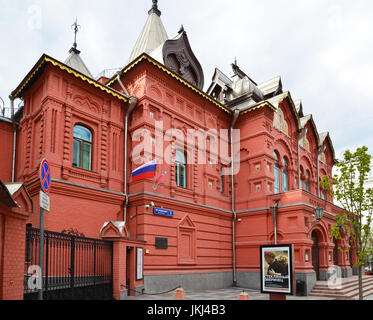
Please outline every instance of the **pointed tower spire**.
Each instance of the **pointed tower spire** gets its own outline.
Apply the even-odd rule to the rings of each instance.
[[[149,16],[148,17],[144,27],[138,38],[130,56],[128,63],[132,62],[136,58],[143,52],[150,54],[154,50],[164,43],[168,38],[168,36],[161,19],[161,12],[158,8],[158,1],[153,0],[153,4],[152,8],[148,12]]]
[[[69,56],[65,61],[64,63],[68,66],[74,69],[91,78],[93,78],[93,77],[89,70],[80,56],[80,52],[77,48],[77,33],[81,27],[78,23],[76,18],[75,22],[74,23],[71,27],[74,31],[74,41],[73,45],[69,51],[70,55]]]

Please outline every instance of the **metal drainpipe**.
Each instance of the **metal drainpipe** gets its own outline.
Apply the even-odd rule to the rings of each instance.
[[[232,198],[232,211],[233,215],[232,226],[232,249],[233,271],[233,286],[235,286],[237,282],[236,267],[236,255],[235,234],[235,224],[237,217],[237,215],[235,209],[235,199],[234,178],[234,169],[233,136],[233,128],[238,118],[240,112],[236,109],[233,114],[233,117],[230,128],[230,134],[231,168],[231,176]]]
[[[138,99],[137,98],[133,96],[129,96],[129,94],[125,87],[120,79],[119,73],[118,72],[117,78],[118,82],[129,99],[130,99],[128,108],[127,109],[125,116],[125,129],[124,136],[125,140],[124,151],[124,191],[125,199],[123,213],[123,220],[126,225],[127,213],[128,200],[127,189],[127,163],[128,159],[127,155],[128,143],[128,119],[130,115],[136,106],[138,101]]]
[[[12,164],[12,173],[11,180],[13,184],[15,181],[15,168],[16,150],[16,144],[17,134],[17,130],[14,117],[14,99],[11,94],[10,96],[9,94],[11,113],[11,117],[13,125],[13,145]]]
[[[272,209],[272,215],[274,226],[274,237],[275,245],[277,245],[277,222],[278,206],[279,200],[276,200]]]

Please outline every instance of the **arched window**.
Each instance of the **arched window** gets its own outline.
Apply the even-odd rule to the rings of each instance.
[[[274,193],[276,194],[280,192],[280,183],[279,166],[279,157],[276,151],[274,151],[274,155],[275,159],[273,167],[275,181],[274,182]]]
[[[176,184],[181,187],[186,188],[186,176],[187,172],[186,167],[186,157],[184,152],[180,150],[176,150],[175,161],[175,168]]]
[[[288,163],[285,157],[283,159],[282,177],[282,191],[285,192],[289,191],[288,182]]]
[[[75,125],[73,135],[73,166],[87,170],[91,170],[92,164],[92,134],[90,130],[80,125]]]
[[[308,192],[310,192],[310,183],[309,181],[310,177],[309,172],[307,169],[306,171],[304,185],[304,190]]]

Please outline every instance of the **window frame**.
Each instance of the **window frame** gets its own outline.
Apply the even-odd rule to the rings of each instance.
[[[275,158],[275,160],[273,164],[274,183],[273,188],[273,193],[275,194],[279,194],[280,192],[281,185],[280,182],[280,173],[279,160],[279,156],[277,151],[274,151],[273,154]]]
[[[181,149],[177,149],[175,152],[175,181],[177,186],[182,188],[187,189],[187,160],[186,162],[187,156],[185,151]],[[179,161],[178,162],[177,155],[178,153],[182,154],[184,159],[183,162]],[[180,169],[182,169],[184,173],[183,176]],[[182,176],[184,181],[180,181]]]
[[[82,170],[92,171],[92,166],[93,144],[93,134],[91,129],[81,124],[75,124],[73,128],[73,139],[72,162],[72,166],[75,168],[84,169]],[[90,135],[90,140],[87,140],[83,138],[77,136],[76,131],[75,133],[76,128],[81,128],[87,131]],[[83,149],[87,146],[89,146],[89,154],[88,165],[86,168],[84,164],[85,159],[84,158],[84,153],[88,150]],[[74,163],[74,158],[78,158],[76,159],[76,163]],[[75,149],[78,148],[78,150]],[[78,147],[75,146],[77,145]]]
[[[283,156],[283,166],[281,169],[281,186],[282,192],[288,192],[289,190],[289,182],[288,165],[288,161],[285,156],[284,158]]]
[[[306,177],[304,181],[304,190],[308,192],[310,192],[310,175],[309,170],[306,170],[305,173],[305,177]]]

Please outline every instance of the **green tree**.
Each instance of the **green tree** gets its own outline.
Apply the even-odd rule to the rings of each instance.
[[[323,177],[321,184],[338,201],[343,209],[343,213],[336,216],[336,222],[331,231],[331,235],[336,239],[344,240],[348,234],[350,237],[350,244],[355,250],[357,257],[357,261],[353,267],[358,267],[359,273],[358,282],[359,280],[359,299],[363,300],[362,272],[362,268],[368,261],[371,255],[372,237],[372,231],[371,227],[373,208],[373,189],[364,187],[367,180],[370,167],[371,156],[367,153],[368,148],[364,146],[358,149],[353,153],[347,149],[344,154],[344,159],[336,164],[337,172],[331,180],[327,175]]]

